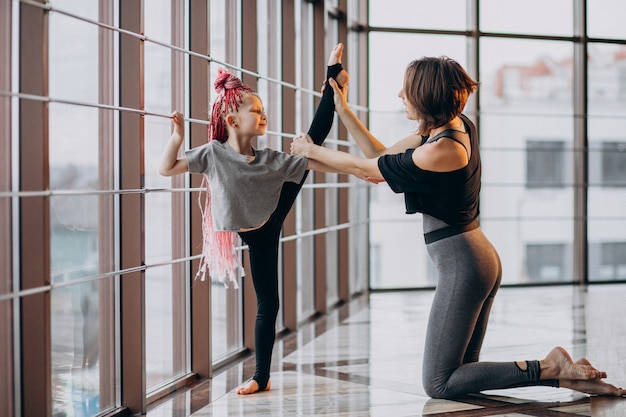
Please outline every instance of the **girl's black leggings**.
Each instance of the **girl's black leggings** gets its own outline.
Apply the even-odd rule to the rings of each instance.
[[[292,206],[308,175],[308,170],[299,183],[284,183],[277,207],[268,220],[261,228],[251,231],[238,233],[249,249],[250,265],[252,278],[257,298],[257,313],[255,325],[256,370],[253,379],[257,381],[260,391],[265,390],[269,377],[272,352],[275,339],[275,328],[277,315],[279,308],[278,275],[278,263],[279,241],[282,225]],[[323,95],[310,127],[308,133],[316,144],[322,144],[330,131],[334,117],[334,105],[332,88],[327,81]],[[327,67],[327,78],[337,76],[342,69],[342,64],[338,64]]]

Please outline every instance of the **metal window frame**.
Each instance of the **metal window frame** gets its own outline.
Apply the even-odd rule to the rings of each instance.
[[[213,369],[212,362],[212,339],[211,326],[212,320],[211,307],[211,280],[195,280],[191,290],[191,368],[200,378],[211,378]],[[190,116],[197,119],[206,118],[209,99],[209,66],[206,60],[191,56],[189,63],[189,83],[195,87],[189,90],[189,100]],[[189,2],[189,16],[190,50],[203,55],[210,55],[210,43],[208,23],[210,10],[208,2]],[[202,244],[202,219],[196,204],[198,193],[194,191],[189,198],[187,213],[189,220],[189,247],[198,249]],[[190,125],[188,142],[192,148],[206,143],[207,127],[194,123]],[[199,188],[201,184],[200,176],[190,176],[190,186]],[[199,260],[194,260],[190,264],[192,278],[199,267]]]
[[[117,388],[119,353],[117,347],[117,340],[116,289],[116,278],[98,280],[99,312],[99,382],[100,404],[118,406],[120,394]],[[98,274],[105,274],[117,269],[115,197],[107,194],[98,196]],[[115,111],[106,109],[98,109],[98,172],[99,190],[111,190],[115,188]],[[114,65],[115,33],[105,28],[99,28],[98,61],[98,104],[115,105],[114,79],[115,69]],[[99,21],[109,25],[114,25],[115,0],[99,0]]]
[[[287,277],[283,282],[283,323],[286,329],[293,330],[297,329],[298,319],[297,314],[298,310],[297,287],[297,241],[282,242],[282,265],[283,277]],[[293,1],[283,1],[281,10],[282,18],[282,33],[281,37],[282,43],[281,66],[282,79],[288,83],[296,84],[296,47],[295,27],[296,11]],[[281,94],[282,107],[281,122],[281,131],[286,132],[296,132],[296,93],[293,89],[283,86]],[[296,210],[292,209],[283,223],[283,235],[292,235],[296,234]],[[289,152],[292,140],[283,140],[282,151]]]
[[[145,270],[141,269],[120,275],[120,317],[121,403],[133,412],[146,413],[145,336]],[[123,111],[119,116],[119,161],[120,169],[119,186],[121,190],[130,189],[141,189],[144,185],[143,177],[144,171],[144,121],[142,115]],[[143,194],[120,194],[119,199],[119,224],[120,266],[122,270],[142,265],[145,259],[144,209],[145,203]],[[143,40],[122,33],[119,40],[119,68],[124,68],[119,73],[119,100],[121,106],[138,109],[144,109],[143,78]],[[136,33],[143,33],[143,2],[139,1],[132,2],[122,1],[119,5],[119,25],[122,29]]]
[[[21,391],[20,408],[23,415],[34,415],[47,416],[51,414],[52,406],[51,379],[51,348],[50,309],[51,293],[47,291],[20,298],[20,377],[22,385],[29,388]],[[20,257],[20,290],[50,285],[50,233],[49,222],[50,204],[49,197],[42,196],[19,199],[19,210],[19,249]],[[22,99],[19,103],[20,124],[18,129],[20,138],[27,137],[29,141],[19,141],[19,191],[35,191],[49,189],[48,144],[48,103]],[[48,92],[48,58],[47,54],[48,40],[48,12],[42,8],[29,4],[19,3],[19,91],[25,93],[46,96]]]
[[[14,340],[13,311],[16,304],[11,300],[0,301],[0,375],[4,376],[6,389],[0,391],[0,415],[15,415],[14,401],[16,393],[14,389],[14,365],[13,354]],[[13,287],[12,276],[13,261],[12,198],[0,198],[0,276],[7,278],[0,280],[0,294],[10,293]],[[12,97],[0,97],[0,191],[9,191],[13,188],[11,182],[12,174]],[[13,29],[12,20],[13,16],[12,3],[8,1],[0,3],[0,89],[10,91],[12,87],[12,53]]]

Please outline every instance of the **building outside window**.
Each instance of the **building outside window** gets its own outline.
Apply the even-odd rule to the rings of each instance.
[[[602,165],[601,169],[602,177],[602,186],[609,187],[622,187],[626,186],[626,142],[602,142]]]
[[[527,140],[526,165],[526,188],[548,188],[561,187],[565,186],[565,142],[548,140],[544,141],[534,140]]]
[[[570,250],[566,244],[557,243],[555,244],[526,244],[526,267],[529,282],[554,282],[571,280],[571,269],[568,257]]]

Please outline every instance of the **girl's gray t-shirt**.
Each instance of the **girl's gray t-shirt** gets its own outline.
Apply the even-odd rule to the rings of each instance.
[[[221,143],[215,139],[206,144],[186,151],[189,172],[206,174],[208,180],[211,197],[211,205],[214,228],[218,231],[237,231],[259,227],[265,222],[277,207],[282,187],[285,182],[301,182],[309,159],[270,149],[253,149],[255,155],[251,157],[237,153],[227,142]]]

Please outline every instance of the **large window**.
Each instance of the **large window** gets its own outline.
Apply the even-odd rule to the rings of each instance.
[[[250,270],[238,289],[227,289],[208,273],[203,280],[196,276],[202,245],[202,226],[198,199],[202,177],[188,174],[167,178],[160,175],[157,167],[172,130],[171,112],[179,109],[185,116],[185,141],[180,152],[207,143],[209,108],[216,97],[212,84],[220,67],[237,74],[260,94],[270,117],[267,134],[254,145],[288,151],[290,138],[309,126],[330,50],[338,40],[348,44],[346,19],[327,19],[330,3],[254,1],[215,0],[207,2],[160,0],[146,2],[59,0],[15,0],[1,2],[0,11],[0,282],[0,370],[5,382],[0,393],[0,415],[95,415],[125,409],[134,414],[145,414],[147,405],[198,378],[210,378],[220,367],[253,350],[256,304]],[[297,330],[300,322],[328,309],[366,288],[367,233],[358,232],[346,239],[351,228],[367,228],[366,211],[356,211],[353,219],[346,214],[353,200],[365,201],[366,192],[335,176],[322,174],[306,185],[305,194],[285,223],[279,266],[282,304],[276,330]],[[333,146],[350,146],[336,129],[330,134]],[[352,58],[359,63],[359,40],[353,40]],[[247,269],[247,248],[242,244],[237,248]]]
[[[624,176],[620,134],[626,122],[626,102],[623,95],[624,85],[626,34],[613,13],[626,7],[615,0],[582,3],[565,0],[546,2],[535,0],[516,5],[494,0],[481,1],[476,11],[466,2],[445,1],[430,5],[420,2],[404,2],[402,9],[390,8],[384,0],[371,0],[370,5],[370,125],[375,136],[387,145],[413,132],[416,127],[405,119],[396,93],[400,89],[403,71],[410,60],[429,55],[447,55],[459,61],[480,84],[474,99],[469,102],[465,112],[478,125],[483,163],[483,185],[481,195],[481,226],[498,251],[505,267],[504,284],[524,283],[536,278],[541,282],[590,280],[586,264],[599,264],[590,257],[601,255],[585,248],[593,242],[623,240],[625,218],[619,207],[626,202],[621,186]],[[433,285],[428,280],[427,255],[421,239],[420,216],[405,216],[402,199],[378,184],[370,202],[372,245],[376,245],[381,278],[372,283],[373,288],[415,287]],[[537,267],[531,279],[525,247],[558,241],[567,267]],[[450,12],[450,19],[421,21],[421,17],[436,14],[441,6]],[[583,46],[577,41],[587,35],[596,38]],[[590,258],[582,260],[573,254],[588,253]],[[579,16],[586,16],[587,22],[581,22]]]

